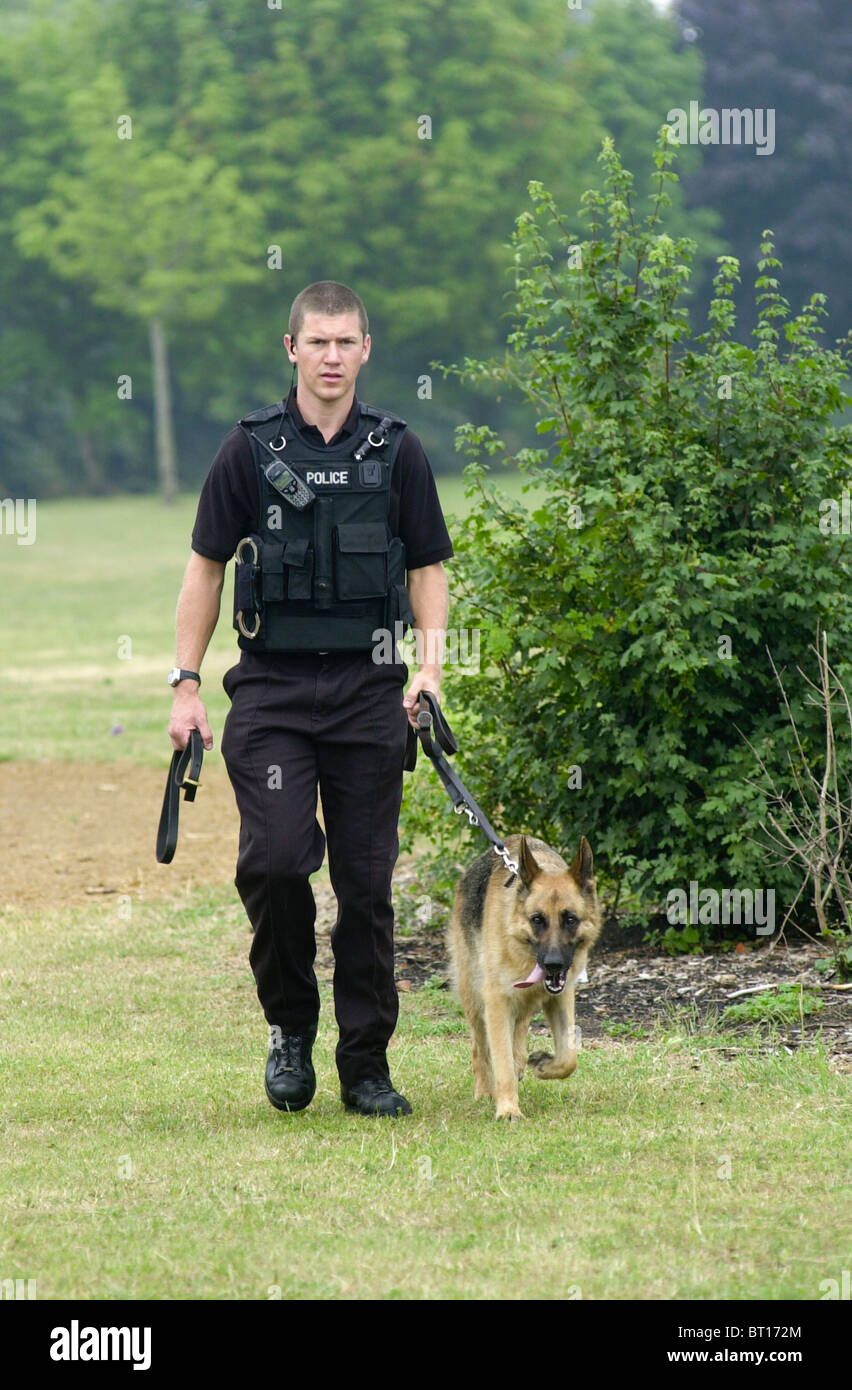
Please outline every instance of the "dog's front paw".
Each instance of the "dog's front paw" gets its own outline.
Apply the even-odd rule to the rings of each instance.
[[[571,1075],[577,1066],[577,1055],[575,1051],[559,1060],[547,1052],[539,1052],[529,1057],[530,1069],[539,1079],[563,1079]]]
[[[518,1106],[511,1106],[505,1103],[502,1107],[498,1106],[496,1112],[496,1119],[500,1120],[517,1121],[526,1119]]]

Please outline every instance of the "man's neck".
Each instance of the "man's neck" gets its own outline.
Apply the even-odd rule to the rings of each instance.
[[[318,428],[327,443],[340,431],[352,407],[355,395],[354,390],[347,400],[343,401],[326,402],[316,397],[311,393],[303,394],[302,382],[298,382],[296,389],[296,403],[305,422]]]

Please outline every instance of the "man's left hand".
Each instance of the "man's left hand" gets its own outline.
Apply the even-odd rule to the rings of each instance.
[[[413,728],[417,728],[417,715],[420,710],[419,692],[424,689],[435,695],[440,703],[440,693],[441,671],[434,668],[422,667],[411,680],[403,701],[403,706],[407,710],[409,722]]]

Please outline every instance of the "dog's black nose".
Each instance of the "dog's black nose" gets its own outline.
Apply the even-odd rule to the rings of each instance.
[[[564,952],[557,950],[548,950],[544,956],[541,962],[543,968],[546,972],[566,969],[570,961],[566,961]]]

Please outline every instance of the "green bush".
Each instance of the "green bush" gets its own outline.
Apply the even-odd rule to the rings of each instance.
[[[847,401],[849,339],[832,349],[818,343],[824,296],[818,295],[795,317],[780,292],[770,232],[764,232],[755,287],[760,320],[751,346],[736,341],[732,292],[740,270],[734,257],[720,257],[707,331],[693,336],[684,304],[694,243],[666,235],[660,224],[674,154],[662,130],[655,154],[657,186],[649,216],[639,218],[631,205],[631,181],[610,141],[603,145],[604,188],[583,195],[586,239],[576,236],[540,183],[529,184],[532,207],[516,220],[514,322],[503,359],[444,368],[502,391],[517,387],[535,411],[535,428],[548,442],[510,456],[488,426],[462,426],[457,444],[472,458],[465,470],[472,510],[453,530],[451,627],[481,630],[479,673],[446,667],[443,703],[463,742],[457,766],[502,833],[527,830],[572,853],[579,833],[589,836],[610,900],[659,913],[670,889],[689,886],[771,888],[789,902],[799,879],[771,862],[758,829],[767,797],[753,782],[756,754],[785,781],[789,728],[767,652],[783,675],[810,766],[818,766],[824,732],[795,672],[821,624],[837,653],[849,652],[852,632],[849,535],[831,533],[824,501],[844,496],[850,428],[831,423]],[[407,825],[434,834],[444,882],[483,842],[460,843],[453,817],[435,815],[445,793],[419,771],[416,792],[407,798]],[[538,491],[529,506],[502,494],[488,475],[500,456],[521,470]],[[700,941],[713,939],[714,927],[700,926]]]

